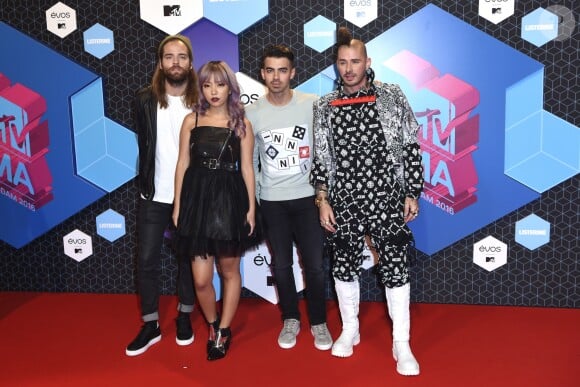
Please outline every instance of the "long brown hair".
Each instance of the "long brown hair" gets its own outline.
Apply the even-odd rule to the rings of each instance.
[[[191,64],[191,68],[188,73],[186,90],[184,96],[184,102],[187,108],[192,108],[197,104],[199,95],[198,81],[196,73],[193,69],[193,53],[191,43],[189,39],[182,35],[170,35],[163,39],[158,48],[156,69],[152,78],[152,92],[160,104],[161,108],[167,108],[168,104],[165,85],[166,77],[160,65],[162,60],[164,48],[166,44],[172,41],[181,41],[187,47],[189,59]]]

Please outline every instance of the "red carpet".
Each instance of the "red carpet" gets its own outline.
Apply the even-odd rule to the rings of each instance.
[[[259,299],[243,299],[232,329],[234,336],[232,346],[226,359],[209,363],[205,358],[206,327],[198,311],[194,312],[193,322],[196,338],[190,347],[177,347],[174,335],[175,298],[163,296],[161,306],[163,339],[143,355],[132,358],[125,356],[124,349],[140,328],[136,295],[118,295],[28,293],[1,292],[0,300],[0,386],[7,386],[263,386],[545,386],[580,386],[580,309],[564,309],[422,304],[412,304],[412,346],[421,366],[421,376],[403,377],[397,374],[390,353],[390,326],[382,303],[366,302],[361,304],[361,344],[355,348],[355,356],[345,359],[334,358],[329,353],[316,350],[304,319],[297,346],[290,350],[278,349],[276,340],[280,325],[277,307]],[[340,325],[336,303],[328,302],[329,328],[335,338],[340,334]]]

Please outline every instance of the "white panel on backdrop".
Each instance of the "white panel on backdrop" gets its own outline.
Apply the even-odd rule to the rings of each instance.
[[[491,236],[485,238],[474,244],[473,249],[473,262],[477,265],[490,272],[506,264],[507,262],[507,245],[504,243]]]
[[[236,79],[240,87],[240,100],[244,106],[252,103],[265,94],[266,94],[266,87],[261,83],[257,81],[243,73],[237,71],[236,75]]]
[[[378,0],[344,0],[344,18],[348,21],[361,28],[377,18]]]
[[[170,35],[177,34],[203,17],[203,0],[140,0],[140,13],[141,19],[147,22]]]
[[[88,235],[81,231],[76,229],[63,237],[64,253],[78,262],[82,261],[93,254],[92,238]]]
[[[77,29],[76,11],[65,4],[58,2],[46,11],[47,30],[62,38],[64,38]]]
[[[370,240],[370,237],[367,236],[365,242],[362,254],[363,254],[363,261],[362,266],[365,271],[377,264],[378,260],[378,255]]]
[[[502,21],[513,15],[515,6],[515,0],[479,0],[479,15],[495,24],[497,24]]]
[[[265,299],[274,304],[278,304],[278,298],[273,275],[271,268],[272,262],[272,257],[266,243],[262,243],[257,249],[248,251],[242,256],[243,286]],[[293,250],[294,261],[293,268],[297,292],[304,290],[304,280],[296,248],[294,245]]]

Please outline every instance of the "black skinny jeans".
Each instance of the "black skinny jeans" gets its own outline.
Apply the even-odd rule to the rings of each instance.
[[[305,276],[305,289],[304,293],[307,303],[307,308],[311,326],[326,322],[326,314],[325,291],[323,264],[323,241],[324,235],[319,220],[318,210],[314,203],[314,196],[294,200],[272,201],[260,200],[260,208],[266,227],[266,233],[273,255],[273,268],[283,320],[292,318],[300,320],[300,315],[298,307],[298,298],[293,270],[293,240],[296,244]]]
[[[137,223],[138,233],[138,253],[137,262],[138,286],[143,322],[159,320],[158,308],[160,289],[161,263],[161,251],[165,230],[171,221],[173,206],[169,204],[140,199]],[[192,271],[190,261],[177,258],[177,264],[178,272],[177,279],[178,311],[189,313],[193,311],[194,303],[194,293]]]

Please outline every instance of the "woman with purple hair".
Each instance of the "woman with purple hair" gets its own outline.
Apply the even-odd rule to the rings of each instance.
[[[254,136],[250,122],[246,119],[243,106],[240,102],[240,91],[234,73],[224,61],[210,61],[201,67],[198,73],[200,97],[196,110],[185,117],[181,128],[179,150],[175,179],[175,198],[173,220],[177,228],[177,248],[181,259],[191,259],[194,283],[200,307],[209,325],[208,360],[222,359],[230,346],[232,336],[230,326],[238,306],[241,292],[240,257],[244,251],[260,242],[256,226],[256,208],[253,157]],[[223,283],[221,317],[217,309],[215,289],[213,285],[214,259]]]

